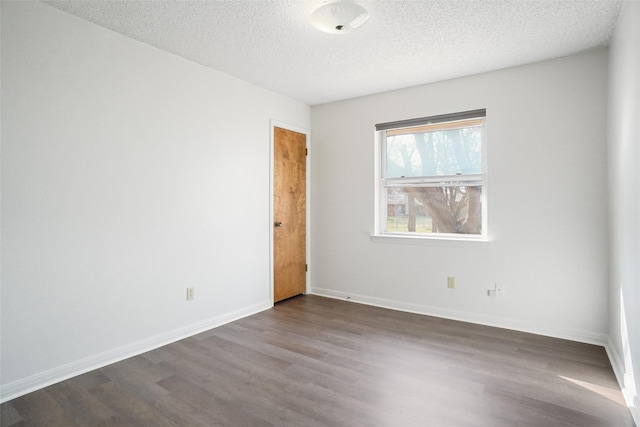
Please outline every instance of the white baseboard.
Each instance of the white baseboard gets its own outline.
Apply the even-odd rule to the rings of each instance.
[[[348,293],[322,288],[312,287],[311,294],[385,308],[414,313],[484,325],[530,333],[597,345],[605,346],[607,339],[607,335],[584,330],[541,327],[537,325],[501,318],[425,305],[404,302],[362,295]]]
[[[640,401],[635,387],[631,387],[626,383],[625,376],[625,369],[623,360],[620,356],[610,338],[605,346],[605,348],[618,383],[626,403],[630,410],[632,416],[636,425],[640,427]]]
[[[221,315],[136,342],[79,360],[3,385],[0,389],[0,403],[5,402],[26,394],[59,382],[108,365],[143,353],[234,321],[268,309],[274,306],[271,301],[266,301],[232,312]]]

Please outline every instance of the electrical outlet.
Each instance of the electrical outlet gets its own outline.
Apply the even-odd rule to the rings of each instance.
[[[192,287],[190,287],[186,289],[186,300],[189,301],[193,300],[194,298],[194,288]]]
[[[499,283],[495,283],[493,289],[491,289],[487,290],[487,296],[492,297],[501,297],[505,295],[505,287],[504,285]]]
[[[455,289],[455,277],[453,276],[448,276],[447,281],[447,287],[451,289]]]

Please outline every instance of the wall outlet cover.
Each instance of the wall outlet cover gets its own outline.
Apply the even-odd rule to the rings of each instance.
[[[455,277],[453,276],[448,276],[447,281],[447,287],[451,289],[455,289]]]

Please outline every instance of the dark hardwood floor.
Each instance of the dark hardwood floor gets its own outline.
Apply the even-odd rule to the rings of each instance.
[[[580,426],[634,426],[631,416],[625,405],[603,347],[500,329],[389,310],[313,296],[301,296],[280,303],[269,310],[6,402],[2,407],[2,426],[298,426],[400,426]]]

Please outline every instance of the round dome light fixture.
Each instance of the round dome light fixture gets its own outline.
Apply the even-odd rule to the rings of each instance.
[[[329,3],[320,7],[313,12],[311,16],[311,24],[320,31],[333,34],[341,34],[350,33],[365,23],[369,17],[368,11],[363,7],[350,1],[336,1],[338,2]]]

